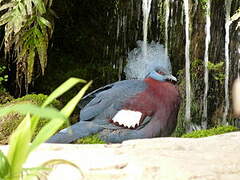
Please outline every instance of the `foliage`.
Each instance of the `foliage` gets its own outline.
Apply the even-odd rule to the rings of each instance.
[[[6,90],[3,85],[3,82],[6,82],[8,79],[8,75],[7,75],[3,72],[6,70],[6,66],[1,66],[0,64],[0,89],[1,91],[5,91]]]
[[[202,8],[206,10],[207,8],[207,4],[208,0],[200,0],[199,2]]]
[[[79,139],[74,143],[78,144],[105,144],[107,143],[103,141],[97,136],[99,135],[95,134],[87,137],[84,137]]]
[[[220,127],[216,127],[211,129],[203,130],[193,131],[193,132],[182,135],[181,137],[188,138],[198,138],[211,136],[215,135],[222,134],[235,131],[238,131],[239,129],[233,126],[218,126]]]
[[[6,55],[10,60],[15,61],[16,58],[17,71],[16,78],[20,84],[18,77],[23,74],[25,75],[25,84],[27,85],[32,82],[32,78],[36,56],[38,56],[42,74],[44,74],[44,70],[46,66],[47,62],[47,51],[49,38],[51,37],[53,29],[53,12],[50,8],[52,4],[52,0],[17,0],[3,1],[1,0],[0,3],[2,3],[0,10],[2,14],[0,18],[0,26],[5,26],[4,45],[4,51]]]
[[[236,25],[236,29],[240,27],[240,20],[239,22],[240,16],[240,7],[236,12],[231,18],[231,22],[233,22],[237,20],[238,22],[237,27]]]
[[[202,73],[203,74],[204,73],[203,62],[201,59],[194,59],[191,64],[191,73],[192,81],[195,82],[193,81],[197,82],[201,76],[203,77]]]
[[[91,83],[86,84],[77,95],[68,102],[60,111],[56,109],[51,107],[47,107],[53,100],[57,98],[78,83],[86,83],[83,80],[75,78],[71,78],[64,83],[53,92],[44,102],[41,107],[36,105],[28,104],[20,104],[2,108],[0,110],[0,116],[3,116],[13,111],[16,111],[26,115],[24,119],[13,134],[11,135],[10,140],[9,150],[7,156],[3,155],[3,153],[0,154],[0,161],[5,161],[8,163],[1,164],[0,168],[1,175],[0,179],[8,179],[17,180],[22,178],[23,166],[24,163],[27,159],[30,153],[37,148],[40,144],[44,142],[56,132],[68,118],[71,114],[81,98]],[[50,119],[48,123],[43,127],[31,143],[32,136],[36,128],[39,121],[40,117]]]
[[[224,62],[220,62],[215,64],[209,61],[208,64],[208,68],[209,70],[212,74],[213,78],[217,81],[219,81],[222,85],[224,80],[225,79],[224,68]]]

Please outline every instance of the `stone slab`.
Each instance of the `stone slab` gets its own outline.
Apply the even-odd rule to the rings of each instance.
[[[83,177],[74,167],[67,165],[61,165],[56,167],[49,176],[48,179],[62,180],[66,179],[109,180],[115,179],[118,180],[144,180],[148,179],[159,180],[240,180],[240,132],[235,132],[222,135],[196,139],[188,138],[160,138],[136,140],[132,140],[126,141],[121,144],[91,145],[61,144],[43,144],[35,151],[31,154],[24,167],[31,167],[38,166],[49,160],[56,159],[62,159],[70,161],[80,167]],[[0,146],[0,149],[6,153],[8,146]]]

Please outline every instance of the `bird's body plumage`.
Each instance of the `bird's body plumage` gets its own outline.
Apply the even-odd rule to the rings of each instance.
[[[121,142],[128,139],[147,138],[163,136],[167,136],[171,134],[176,127],[177,117],[180,102],[180,98],[178,90],[176,86],[170,82],[156,80],[150,77],[143,80],[126,80],[117,82],[98,89],[87,95],[81,100],[80,105],[81,109],[80,114],[80,121],[69,128],[63,130],[48,140],[48,142],[59,143],[68,143],[82,137],[97,133],[102,140],[107,142],[116,143]],[[127,125],[127,121],[132,121],[133,126]],[[124,114],[129,114],[129,117],[120,117]],[[131,118],[129,112],[133,112],[133,116]],[[121,122],[120,118],[125,118]],[[136,118],[134,114],[137,114]]]

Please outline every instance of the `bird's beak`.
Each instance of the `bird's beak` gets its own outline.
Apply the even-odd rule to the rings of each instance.
[[[168,75],[167,74],[166,79],[173,82],[177,82],[177,78],[172,75]]]

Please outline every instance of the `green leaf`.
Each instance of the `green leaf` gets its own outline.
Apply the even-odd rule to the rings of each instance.
[[[25,0],[26,10],[27,8],[27,13],[28,15],[32,15],[33,13],[32,4],[32,0]]]
[[[34,32],[34,28],[35,27],[31,28],[30,29],[23,32],[19,33],[20,37],[20,40],[15,39],[14,41],[18,43],[17,44],[16,46],[19,48],[24,44],[26,44],[26,41],[32,38]],[[20,56],[22,56],[21,54],[26,54],[21,52],[20,52]],[[17,37],[19,37],[18,35]],[[26,50],[28,50],[27,48]]]
[[[52,6],[53,0],[49,0],[48,7],[50,8]]]
[[[46,7],[50,8],[52,5],[53,0],[44,0]]]
[[[34,28],[35,37],[36,36],[38,38],[43,38],[43,34],[41,32],[37,27],[36,25]]]
[[[20,124],[13,134],[11,135],[10,139],[8,156],[9,163],[11,167],[10,175],[11,179],[19,179],[16,177],[20,176],[22,169],[22,167],[27,158],[29,150],[29,144],[31,140],[31,121],[30,116],[28,113],[27,115],[24,119]]]
[[[38,53],[40,63],[41,67],[42,73],[44,76],[44,72],[46,71],[44,71],[47,64],[47,50],[48,44],[48,40],[47,36],[46,39],[43,34],[42,36],[35,39],[35,40],[39,42],[34,44],[36,44],[36,46]],[[48,35],[46,34],[45,34],[46,36]]]
[[[8,11],[2,15],[1,16],[0,20],[4,19],[8,17],[10,17],[14,15],[15,10],[10,10],[12,11]]]
[[[23,3],[19,2],[18,5],[21,16],[26,16],[27,14],[25,6]]]
[[[40,13],[41,15],[45,13],[46,11],[45,5],[44,4],[42,0],[32,0],[32,1],[34,4],[36,8]]]
[[[32,132],[30,133],[34,134],[35,131],[39,121],[40,117],[35,115],[31,118],[32,123],[31,121],[31,130]]]
[[[2,116],[8,114],[10,112],[14,111],[18,112],[22,114],[28,114],[28,113],[39,116],[39,117],[49,119],[57,118],[62,119],[66,119],[64,115],[57,110],[57,109],[49,107],[42,108],[37,106],[38,105],[28,104],[16,104],[16,105],[4,107],[0,109],[0,116]]]
[[[0,151],[0,180],[2,177],[2,179],[9,174],[10,170],[10,166],[6,156],[5,156],[1,150]]]
[[[60,96],[70,89],[74,86],[79,83],[86,83],[86,81],[78,78],[70,78],[62,84],[56,89],[52,92],[43,104],[42,107],[45,107],[52,102],[52,101]]]
[[[236,12],[231,18],[231,21],[234,21],[240,18],[240,7]]]
[[[78,103],[85,93],[86,91],[92,83],[92,81],[91,81],[83,87],[76,96],[69,101],[61,111],[66,117],[69,117],[71,115],[75,108]]]
[[[48,28],[52,29],[52,26],[50,22],[44,18],[40,16],[39,15],[38,20],[39,24],[41,24],[48,27]]]
[[[30,84],[32,80],[32,76],[34,67],[35,50],[34,49],[30,49],[30,51],[27,58],[27,67],[28,71],[27,69],[28,76],[27,74],[28,84]]]
[[[57,132],[60,127],[64,124],[65,121],[66,123],[65,119],[61,119],[55,118],[57,119],[53,119],[44,126],[37,135],[33,141],[30,148],[30,152],[37,148],[39,145],[49,139],[53,134]]]
[[[2,11],[9,8],[13,7],[18,3],[14,2],[10,2],[10,3],[5,4],[0,7],[0,11]]]
[[[3,15],[0,19],[0,26],[1,26],[5,24],[10,22],[11,21],[13,17],[12,18],[11,13],[5,13],[6,16],[3,17]]]
[[[24,23],[23,23],[25,20],[22,16],[19,10],[16,10],[12,19],[13,27],[14,34],[18,33],[19,31],[20,33],[21,27],[22,29]]]

